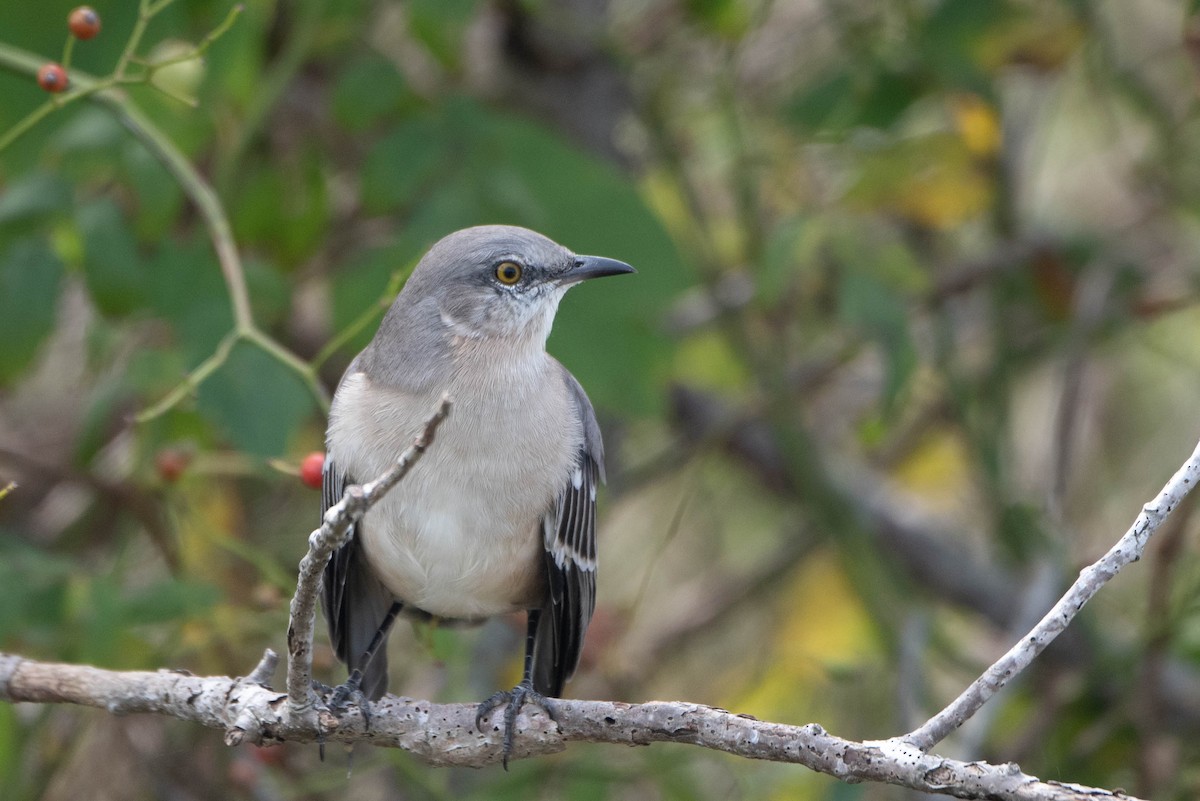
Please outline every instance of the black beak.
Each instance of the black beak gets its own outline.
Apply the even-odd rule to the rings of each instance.
[[[635,269],[626,263],[605,257],[591,256],[577,256],[572,267],[562,274],[559,279],[560,283],[569,285],[590,279],[622,274],[635,273]]]

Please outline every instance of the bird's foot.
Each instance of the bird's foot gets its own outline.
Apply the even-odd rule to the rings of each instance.
[[[329,709],[338,714],[344,712],[352,699],[359,708],[364,720],[365,727],[369,728],[371,715],[371,703],[361,689],[362,673],[355,669],[347,680],[333,689],[328,705]]]
[[[499,691],[481,703],[477,708],[476,721],[477,730],[483,733],[485,720],[493,710],[502,705],[507,704],[504,715],[504,727],[502,757],[503,769],[508,770],[508,761],[513,749],[516,719],[522,707],[529,702],[542,708],[551,719],[557,723],[558,719],[557,706],[552,700],[535,691],[530,681],[525,680],[509,691]]]

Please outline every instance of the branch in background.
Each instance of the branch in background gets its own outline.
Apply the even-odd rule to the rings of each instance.
[[[919,584],[939,596],[978,612],[999,627],[1007,627],[1019,605],[1012,588],[1020,582],[991,567],[978,564],[964,548],[955,544],[962,539],[951,535],[939,536],[928,521],[902,515],[898,504],[881,489],[880,481],[874,476],[860,479],[846,479],[854,484],[840,489],[848,504],[856,504],[869,518],[868,530],[877,541]],[[686,440],[699,443],[715,441],[753,470],[765,487],[794,498],[800,492],[784,457],[766,424],[757,418],[740,415],[717,399],[707,394],[680,386],[673,389],[671,398],[672,414],[679,423]]]
[[[816,724],[797,726],[766,722],[701,705],[671,702],[626,703],[564,700],[557,703],[557,724],[535,707],[524,707],[516,720],[519,731],[512,758],[525,758],[563,751],[568,741],[635,745],[663,742],[685,743],[748,758],[798,764],[849,782],[882,782],[926,792],[999,801],[1096,801],[1100,799],[1137,800],[1121,792],[1043,780],[1021,772],[1017,766],[958,761],[922,753],[897,741],[854,742],[833,736]],[[115,672],[90,667],[36,662],[0,653],[0,699],[16,702],[73,703],[102,708],[114,713],[160,713],[225,731],[226,744],[337,741],[348,743],[363,742],[404,749],[430,765],[480,767],[501,761],[502,733],[497,726],[483,734],[475,729],[475,704],[437,704],[388,695],[373,704],[369,723],[353,708],[331,728],[291,715],[284,695],[249,678],[198,677],[176,672]],[[251,675],[258,680],[274,666],[270,651]]]
[[[88,487],[107,501],[112,508],[126,510],[144,527],[151,542],[159,552],[171,573],[177,576],[180,568],[180,558],[177,546],[164,518],[163,514],[154,497],[131,482],[107,479],[91,471],[79,470],[64,466],[49,465],[19,452],[0,447],[0,464],[8,464],[20,474],[33,474],[49,481],[76,482]],[[0,492],[0,499],[6,493]]]
[[[882,549],[925,591],[979,614],[1000,629],[1011,630],[1021,607],[1019,595],[1023,583],[1000,566],[983,564],[959,543],[965,538],[933,521],[905,510],[885,488],[886,482],[864,470],[859,476],[840,477],[839,493],[867,517],[866,529]],[[672,393],[673,412],[685,439],[695,442],[716,441],[756,473],[765,486],[794,498],[798,491],[766,423],[752,416],[742,415],[710,395],[678,386]],[[1165,721],[1180,732],[1200,732],[1200,676],[1189,666],[1174,659],[1164,663],[1158,676],[1163,706],[1170,711]],[[1094,662],[1097,649],[1074,629],[1068,629],[1048,648],[1045,659],[1056,664],[1082,668]]]

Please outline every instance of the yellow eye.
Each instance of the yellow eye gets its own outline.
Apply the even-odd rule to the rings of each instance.
[[[506,285],[514,285],[520,280],[522,273],[522,269],[520,265],[512,261],[505,261],[498,265],[495,273],[497,280]]]

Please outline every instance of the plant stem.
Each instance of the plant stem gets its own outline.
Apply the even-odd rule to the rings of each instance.
[[[163,398],[152,406],[137,414],[134,419],[138,424],[150,421],[164,414],[181,402],[199,387],[202,383],[226,362],[239,337],[236,331],[231,331],[222,340],[213,354],[206,359],[186,376],[185,380]]]

